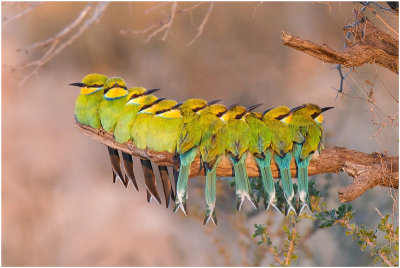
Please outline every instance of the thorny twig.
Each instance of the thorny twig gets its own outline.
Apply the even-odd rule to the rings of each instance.
[[[378,250],[377,253],[378,255],[385,264],[389,266],[395,266],[390,261],[383,253]],[[347,220],[343,219],[340,219],[335,222],[341,224],[347,229],[350,231],[353,231],[353,229],[349,222]],[[373,249],[375,249],[375,247],[373,243],[367,238],[365,241],[367,244],[367,245]]]
[[[98,21],[98,20],[104,12],[108,5],[109,4],[105,2],[100,2],[94,8],[91,3],[87,5],[80,13],[76,19],[61,31],[53,37],[47,39],[43,41],[38,42],[27,47],[23,49],[19,49],[19,51],[24,51],[27,53],[36,48],[41,47],[49,47],[46,51],[41,58],[35,61],[24,64],[15,69],[21,71],[27,69],[33,68],[22,80],[19,85],[21,86],[32,77],[37,74],[39,69],[45,64],[50,61],[53,57],[57,55],[63,50],[70,45],[79,37],[94,23]],[[80,28],[71,36],[68,39],[61,43],[61,39],[73,31],[79,24],[81,24]]]
[[[148,26],[144,30],[124,29],[119,32],[123,35],[129,34],[133,34],[148,35],[145,39],[145,43],[150,42],[154,37],[163,32],[164,32],[163,36],[160,40],[166,41],[170,32],[171,28],[176,16],[185,13],[191,12],[198,7],[207,2],[200,2],[196,3],[191,6],[184,8],[178,8],[178,2],[171,2],[171,9],[170,13],[167,18],[163,19],[161,22],[152,24]],[[202,22],[198,28],[198,31],[196,35],[188,44],[188,46],[192,45],[195,40],[201,35],[212,11],[214,3],[210,3],[209,9],[205,15]],[[147,14],[165,5],[166,4],[159,4],[146,10],[144,14]]]
[[[41,2],[32,2],[29,7],[19,13],[18,13],[12,17],[8,18],[8,17],[3,18],[3,22],[2,26],[4,27],[5,26],[13,21],[20,19],[25,16],[29,14],[31,12],[38,6],[43,3]]]
[[[296,224],[294,219],[292,217],[292,235],[291,237],[290,244],[287,255],[285,261],[285,265],[289,265],[291,256],[293,252],[296,242],[296,234],[297,236],[296,228]]]

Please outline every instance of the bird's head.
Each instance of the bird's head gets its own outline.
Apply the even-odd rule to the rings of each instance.
[[[318,105],[309,103],[292,109],[293,113],[297,115],[301,115],[312,118],[316,123],[321,124],[322,124],[324,118],[323,117],[322,113],[335,107],[328,107],[320,108]]]
[[[104,85],[104,98],[107,100],[113,100],[128,96],[129,91],[128,93],[127,87],[125,82],[122,78],[118,77],[112,77],[107,80]]]
[[[83,95],[89,95],[98,91],[99,90],[103,89],[103,87],[108,78],[104,75],[94,73],[86,76],[82,79],[82,82],[71,83],[70,85],[75,86],[81,87],[81,91],[80,94]]]
[[[263,115],[262,119],[264,122],[270,120],[278,120],[282,122],[287,125],[291,122],[292,116],[293,115],[291,111],[288,107],[284,106],[278,106],[278,107],[266,110]]]
[[[226,121],[234,119],[241,119],[246,112],[247,110],[245,107],[237,104],[232,104],[234,105],[229,106],[226,112],[221,116],[220,115],[221,120]]]
[[[156,116],[157,116],[169,119],[174,118],[178,118],[182,117],[182,112],[181,114],[180,105],[181,107],[182,103],[177,103],[176,101],[172,100],[165,100],[161,102],[160,103],[155,112]]]

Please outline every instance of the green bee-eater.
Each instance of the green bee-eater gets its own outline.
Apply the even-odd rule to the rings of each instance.
[[[127,102],[123,110],[114,130],[114,136],[115,140],[119,143],[123,143],[127,142],[131,139],[130,134],[132,126],[137,114],[142,107],[153,104],[158,98],[150,94],[159,90],[159,89],[146,90],[144,87],[140,87],[129,89],[130,93],[128,95],[129,100]],[[136,181],[133,170],[133,164],[132,157],[129,153],[122,152],[124,166],[126,172],[125,176],[125,180],[130,179],[134,185],[137,190],[138,190],[137,182]]]
[[[246,114],[245,119],[250,128],[249,151],[255,158],[259,167],[260,172],[263,185],[264,193],[264,200],[265,210],[268,210],[271,205],[279,211],[279,210],[276,206],[276,196],[273,175],[272,177],[271,165],[272,151],[270,147],[273,133],[271,129],[262,121],[262,113],[253,112]]]
[[[293,142],[293,137],[289,127],[288,126],[290,122],[292,117],[292,113],[288,107],[284,106],[280,106],[266,111],[265,111],[262,119],[266,126],[270,128],[273,133],[271,141],[271,148],[274,154],[274,159],[277,164],[279,168],[281,177],[284,194],[289,207],[287,211],[287,216],[291,210],[296,212],[292,202],[294,196],[293,183],[291,179],[290,167],[290,163],[293,156],[292,152]]]
[[[188,197],[187,192],[187,186],[191,165],[195,158],[198,152],[198,147],[201,141],[203,131],[205,130],[205,126],[203,114],[206,111],[215,109],[221,106],[226,110],[225,106],[217,104],[213,104],[221,100],[213,101],[203,106],[199,106],[203,109],[200,109],[196,101],[189,101],[189,100],[180,106],[182,115],[185,118],[181,134],[180,135],[177,146],[177,153],[180,159],[180,165],[177,182],[176,183],[176,196],[174,212],[175,212],[180,208],[186,216],[187,215],[186,202]]]
[[[225,126],[226,122],[220,119],[228,110],[225,106],[218,104],[220,105],[213,105],[208,108],[201,111],[201,118],[203,130],[203,133],[199,147],[201,160],[202,160],[206,176],[205,192],[206,210],[206,215],[203,222],[204,226],[211,219],[214,225],[217,225],[216,208],[215,210],[216,200],[216,188],[217,168],[220,161],[220,157],[225,154],[225,140],[223,135],[218,135],[219,130]]]
[[[173,100],[159,99],[154,104],[150,106],[144,107],[139,111],[132,125],[131,132],[131,136],[133,144],[139,149],[142,150],[147,149],[147,137],[149,132],[153,125],[153,117],[156,112],[170,109],[176,105],[177,105],[177,102]],[[148,202],[151,202],[151,198],[155,198],[159,204],[161,204],[161,200],[158,194],[156,187],[155,177],[152,168],[150,160],[141,159],[143,169],[145,176],[145,182],[147,190],[148,196]],[[166,168],[162,168],[161,170],[159,169],[162,176],[163,184],[166,179],[170,180],[165,175]],[[169,204],[169,198],[165,201]]]
[[[95,74],[90,74],[84,77],[81,82],[75,83],[69,85],[81,87],[81,91],[80,94],[76,100],[75,109],[75,114],[77,121],[82,124],[87,125],[93,128],[97,129],[101,128],[100,118],[98,112],[99,106],[103,99],[104,90],[103,87],[108,78],[104,75],[93,73]]]
[[[322,125],[323,119],[323,112],[333,108],[334,107],[326,107],[321,109],[318,105],[312,104],[306,104],[299,107],[294,111],[292,119],[289,125],[294,136],[301,136],[303,141],[297,141],[294,146],[294,156],[298,170],[298,190],[300,201],[302,202],[299,215],[306,206],[309,210],[308,185],[308,167],[313,154],[316,150],[320,151],[324,134]]]
[[[128,91],[125,82],[122,78],[117,77],[113,77],[108,79],[105,83],[103,87],[104,91],[103,99],[99,107],[98,112],[100,116],[100,120],[102,128],[107,132],[111,133],[113,131],[127,100]],[[127,186],[129,181],[123,177],[122,172],[120,166],[120,160],[118,150],[110,147],[107,147],[113,169],[113,171],[117,174],[112,176],[115,183],[115,179],[118,175],[118,177],[127,188]]]
[[[249,111],[244,107],[239,105],[229,110],[221,119],[228,122],[225,128],[224,126],[226,141],[225,140],[226,148],[226,152],[233,166],[235,175],[236,194],[237,202],[237,209],[240,210],[245,199],[246,198],[252,203],[255,208],[258,208],[258,205],[251,190],[250,184],[246,169],[245,162],[247,156],[247,152],[249,148],[249,143],[251,130],[244,118],[245,114]],[[259,105],[252,107],[253,110]]]
[[[97,74],[90,74],[83,78],[82,83],[73,83],[70,85],[82,87],[81,91],[81,95],[77,98],[76,103],[75,110],[75,114],[78,121],[83,124],[88,125],[96,129],[101,129],[101,118],[99,112],[101,106],[103,102],[103,95],[106,88],[106,84],[108,80],[106,76]],[[116,173],[125,186],[127,186],[127,181],[124,180],[120,167],[120,161],[118,151],[110,147],[107,147],[113,168],[113,180],[115,183]]]

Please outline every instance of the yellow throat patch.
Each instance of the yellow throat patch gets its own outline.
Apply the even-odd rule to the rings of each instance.
[[[292,117],[292,114],[290,114],[290,115],[282,119],[281,121],[287,125],[289,125],[291,121]]]
[[[101,87],[82,87],[81,90],[80,94],[83,95],[89,95],[103,88]]]
[[[324,119],[322,114],[319,115],[314,119],[317,123],[322,124],[323,120]]]

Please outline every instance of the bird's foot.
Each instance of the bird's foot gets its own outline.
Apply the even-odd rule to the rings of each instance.
[[[206,215],[203,222],[203,225],[206,225],[209,221],[211,219],[215,227],[216,225],[217,227],[217,221],[215,209],[215,206],[206,206],[208,207],[206,213]]]
[[[236,194],[236,201],[237,199],[236,206],[237,210],[240,211],[244,201],[244,195],[240,194]]]
[[[296,211],[296,210],[292,203],[292,200],[287,200],[286,198],[287,204],[287,206],[285,206],[286,213],[284,214],[287,216],[289,216],[291,210],[296,214],[297,214]]]
[[[179,207],[186,216],[188,215],[186,205],[186,198],[177,198],[175,201],[174,211],[172,212],[176,213],[178,211]]]

